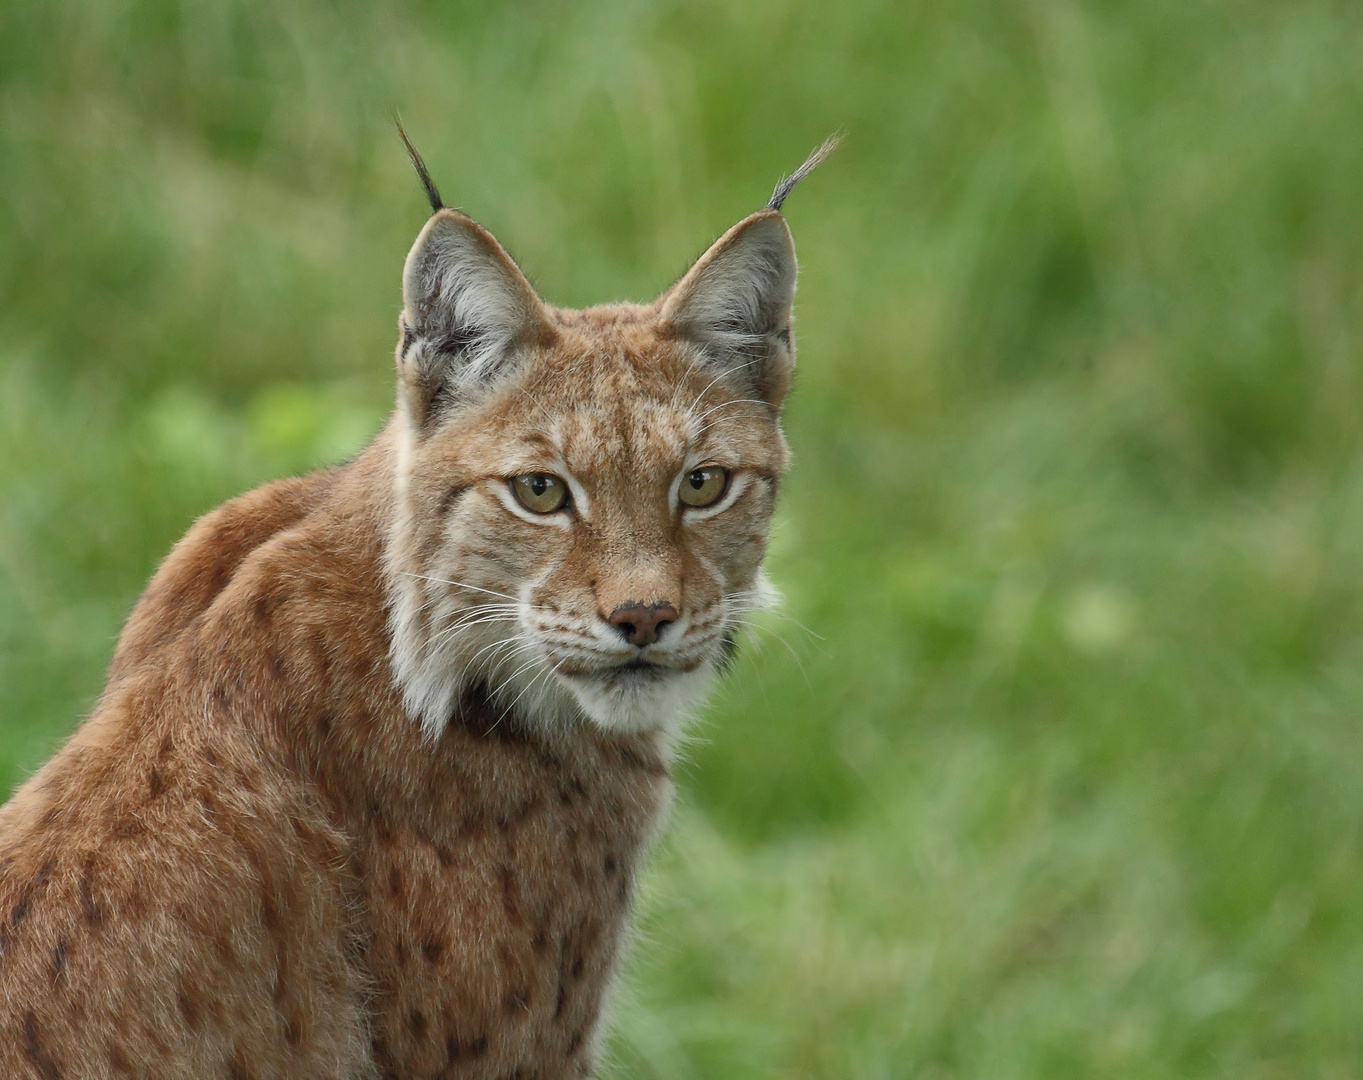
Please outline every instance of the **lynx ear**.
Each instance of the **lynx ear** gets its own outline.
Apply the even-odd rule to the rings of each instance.
[[[784,218],[776,210],[766,209],[749,216],[726,232],[663,298],[660,315],[665,331],[693,342],[702,349],[718,372],[728,373],[778,410],[789,388],[793,359],[790,323],[797,271],[793,240]]]
[[[518,346],[550,339],[553,335],[543,304],[511,258],[491,234],[467,216],[451,209],[441,209],[427,222],[407,258],[403,274],[404,305],[398,354],[399,377],[411,418],[418,427],[425,427],[442,399],[457,399],[461,394],[495,377],[511,360]]]

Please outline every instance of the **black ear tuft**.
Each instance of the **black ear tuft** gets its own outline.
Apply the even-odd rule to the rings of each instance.
[[[413,166],[419,177],[425,190],[433,212],[438,212],[445,207],[437,188],[433,181],[421,156],[412,143],[403,126],[399,117],[395,112],[394,117],[395,125]]]
[[[779,181],[767,205],[769,209],[779,211],[794,187],[836,150],[844,137],[844,132],[840,130],[826,138],[793,173]]]

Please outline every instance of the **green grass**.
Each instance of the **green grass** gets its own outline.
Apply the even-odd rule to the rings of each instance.
[[[158,560],[196,515],[250,484],[345,455],[387,412],[401,259],[426,214],[388,117],[398,107],[447,196],[496,231],[554,303],[651,297],[833,128],[847,126],[847,144],[787,205],[802,260],[799,377],[787,424],[796,453],[770,561],[791,619],[771,618],[718,695],[689,755],[675,826],[656,854],[610,1052],[619,1076],[650,1078],[1352,1077],[1363,1073],[1363,441],[1363,8],[1325,1],[903,2],[284,3],[19,0],[0,11],[0,791],[32,771],[91,706],[121,621]]]

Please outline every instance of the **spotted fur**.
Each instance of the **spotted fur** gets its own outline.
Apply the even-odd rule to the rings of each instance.
[[[641,856],[668,808],[673,738],[732,649],[736,628],[771,596],[761,574],[769,517],[788,451],[778,423],[793,360],[789,323],[796,268],[786,221],[770,208],[739,222],[655,303],[566,311],[543,304],[494,238],[462,213],[438,208],[407,258],[398,353],[398,406],[388,426],[351,464],[252,491],[202,518],[162,565],[125,626],[99,706],[63,749],[0,809],[0,1075],[49,1079],[136,1077],[554,1078],[590,1076]],[[518,502],[509,480],[527,472],[561,476],[572,496],[562,511],[538,515]],[[702,464],[729,470],[729,486],[715,504],[694,510],[679,503],[679,483]],[[673,618],[635,642],[610,615],[666,609]]]

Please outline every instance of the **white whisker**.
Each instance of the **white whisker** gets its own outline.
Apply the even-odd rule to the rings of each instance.
[[[501,648],[506,648],[510,650],[505,657],[499,658],[497,662],[509,659],[519,653],[536,647],[534,642],[519,635],[508,638],[499,639],[483,647],[468,660],[467,666],[472,669],[477,661],[484,653]]]
[[[501,622],[505,622],[515,624],[519,622],[518,617],[511,615],[493,615],[480,618],[460,621],[441,629],[430,641],[431,646],[442,645],[463,631],[470,630],[476,627]]]
[[[401,571],[404,575],[435,583],[463,588],[514,601],[520,602],[518,598],[509,594],[487,589],[451,579],[446,579],[405,571]],[[538,605],[526,605],[532,608],[538,608]]]
[[[715,412],[731,406],[748,403],[766,406],[766,402],[760,399],[730,399],[712,407],[693,419],[697,422],[703,421],[708,416]]]
[[[547,664],[517,695],[513,700],[508,707],[508,711],[514,710],[516,706],[521,699],[539,680],[552,672],[552,670]]]
[[[688,414],[692,411],[712,386],[734,372],[743,370],[763,362],[764,358],[759,357],[743,364],[727,368],[708,383],[696,397],[686,411]]]

